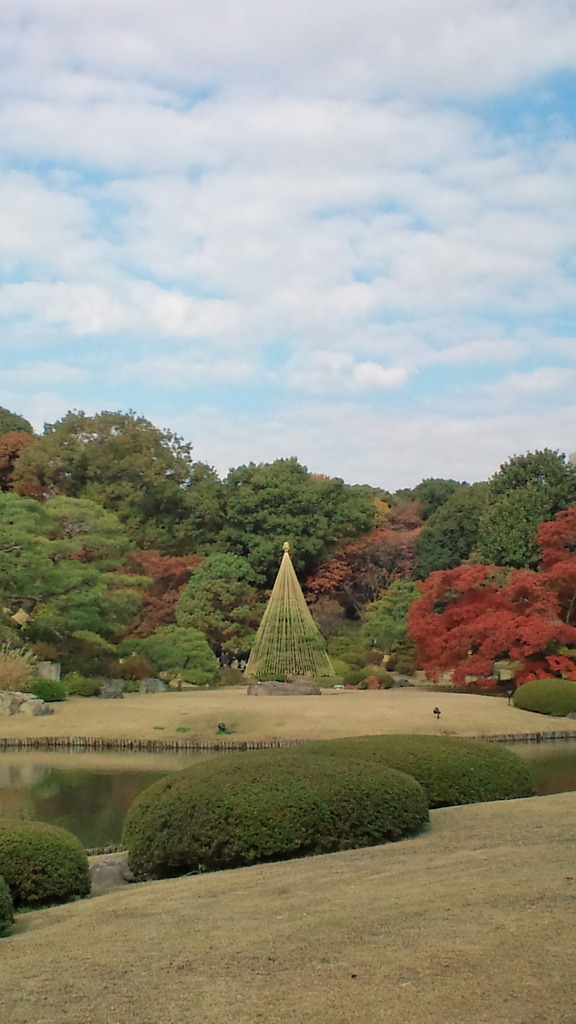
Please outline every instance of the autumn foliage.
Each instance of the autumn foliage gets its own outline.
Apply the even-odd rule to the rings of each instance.
[[[22,430],[14,430],[0,435],[0,491],[10,491],[12,487],[14,470],[20,454],[24,449],[37,443],[37,439]]]
[[[181,592],[193,573],[203,561],[202,556],[194,554],[179,557],[163,555],[154,550],[141,550],[130,553],[125,566],[125,571],[131,574],[149,577],[151,581],[145,590],[138,620],[130,632],[131,637],[144,637],[155,631],[158,627],[174,623],[175,619],[175,607]]]
[[[369,532],[362,540],[346,547],[322,565],[306,582],[306,590],[311,595],[329,595],[337,598],[350,607],[359,610],[367,603],[375,601],[394,581],[411,579],[413,575],[416,544],[422,525],[416,502],[406,502],[393,509],[385,522]]]
[[[413,604],[409,614],[409,631],[417,644],[420,663],[430,678],[436,679],[444,672],[453,670],[453,682],[463,684],[469,675],[478,677],[478,683],[487,687],[496,685],[492,677],[494,662],[504,659],[521,664],[515,682],[522,683],[529,679],[561,674],[576,679],[576,663],[559,649],[564,645],[576,645],[576,627],[563,621],[560,616],[560,600],[546,575],[528,570],[505,570],[495,566],[471,565],[434,573],[420,586],[422,597]]]

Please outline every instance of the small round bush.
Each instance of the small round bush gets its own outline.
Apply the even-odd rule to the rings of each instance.
[[[370,677],[379,679],[381,684],[382,688],[389,688],[393,686],[394,680],[384,666],[366,665],[364,667],[348,672],[343,678],[344,685],[356,685],[360,684],[360,688],[367,688],[362,686],[363,681]]]
[[[63,903],[88,894],[90,890],[90,880],[87,856],[79,840],[71,833],[59,827],[42,822],[16,819],[0,818],[0,873],[4,878],[10,890],[14,906],[39,906],[46,904]]]
[[[340,768],[345,761],[370,762],[388,766],[413,776],[425,788],[430,808],[526,797],[534,795],[534,784],[528,766],[520,757],[504,747],[486,741],[458,738],[399,734],[348,738],[311,742],[289,752],[296,757],[310,750],[320,755],[338,758]]]
[[[101,680],[93,678],[87,678],[76,672],[71,672],[62,678],[69,694],[73,695],[89,697],[99,695],[101,688]]]
[[[60,680],[56,680],[40,678],[36,678],[31,683],[29,688],[31,693],[45,701],[50,702],[66,701],[67,693],[67,688],[65,683]]]
[[[4,878],[0,875],[0,936],[3,935],[13,922],[14,918],[14,908],[10,890]]]
[[[333,759],[311,753],[294,758],[289,751],[253,751],[199,764],[164,777],[140,794],[128,812],[122,840],[130,852],[130,865],[137,874],[153,874],[161,878],[193,870],[215,870],[377,844],[416,833],[428,819],[427,799],[421,786],[412,778],[378,764],[344,762],[335,772]]]
[[[139,692],[140,686],[140,679],[127,678],[124,680],[123,693],[134,693]]]
[[[533,712],[560,717],[576,712],[576,683],[568,680],[547,678],[523,683],[515,692],[513,698],[514,705],[521,709]]]

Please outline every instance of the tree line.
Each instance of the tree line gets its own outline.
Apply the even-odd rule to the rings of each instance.
[[[248,650],[279,563],[283,541],[290,540],[296,568],[320,628],[329,639],[361,626],[363,644],[417,659],[431,674],[457,667],[459,679],[474,673],[489,680],[493,663],[503,660],[553,672],[570,673],[575,595],[567,565],[576,542],[576,518],[561,514],[576,506],[576,469],[561,453],[548,449],[510,457],[485,483],[430,478],[395,492],[311,473],[294,458],[236,467],[221,480],[211,467],[194,459],[191,444],[133,412],[104,412],[91,416],[74,410],[36,435],[27,419],[0,408],[0,641],[31,645],[40,656],[53,657],[74,668],[97,667],[138,650],[154,655],[154,637],[198,645],[202,637],[211,652]],[[508,614],[508,634],[484,621],[490,645],[470,611],[475,603],[502,624]],[[461,622],[461,642],[449,634],[450,613]],[[550,562],[554,539],[561,536],[562,557]],[[510,619],[530,606],[532,619]],[[438,641],[435,647],[426,640],[431,626]],[[518,646],[517,632],[531,636]]]

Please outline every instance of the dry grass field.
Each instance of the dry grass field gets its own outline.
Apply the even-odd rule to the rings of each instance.
[[[568,1024],[576,1022],[576,986],[572,956],[576,941],[576,865],[574,853],[575,792],[527,800],[452,808],[432,812],[430,831],[408,841],[364,850],[133,886],[97,898],[21,916],[15,934],[0,941],[0,1020],[5,1024],[392,1024]]]
[[[121,701],[76,697],[54,705],[55,714],[44,717],[13,716],[0,718],[0,736],[79,736],[121,739],[145,739],[168,740],[178,738],[212,740],[217,737],[217,724],[222,721],[233,731],[232,740],[331,738],[341,736],[402,732],[478,736],[506,733],[525,733],[564,730],[576,731],[576,721],[553,718],[519,710],[509,705],[505,699],[459,693],[436,693],[412,688],[359,692],[326,690],[319,696],[249,697],[244,687],[217,690],[188,690],[158,694],[127,694]],[[439,722],[432,712],[437,703],[442,712]]]

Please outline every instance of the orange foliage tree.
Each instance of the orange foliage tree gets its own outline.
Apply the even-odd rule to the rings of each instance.
[[[306,580],[306,592],[313,597],[332,596],[358,612],[366,604],[374,601],[396,580],[404,580],[413,578],[416,544],[422,525],[416,502],[405,502],[391,510],[384,524],[373,529],[360,541],[346,547],[322,565]]]
[[[0,435],[0,491],[7,492],[12,490],[14,470],[20,454],[24,449],[37,443],[37,439],[22,430],[13,430]]]
[[[160,626],[175,623],[175,607],[181,592],[193,573],[203,561],[202,556],[195,554],[180,556],[165,556],[154,550],[139,550],[131,553],[126,562],[124,571],[129,574],[149,577],[151,581],[143,592],[143,599],[138,618],[129,635],[133,637],[144,637],[150,635]]]

